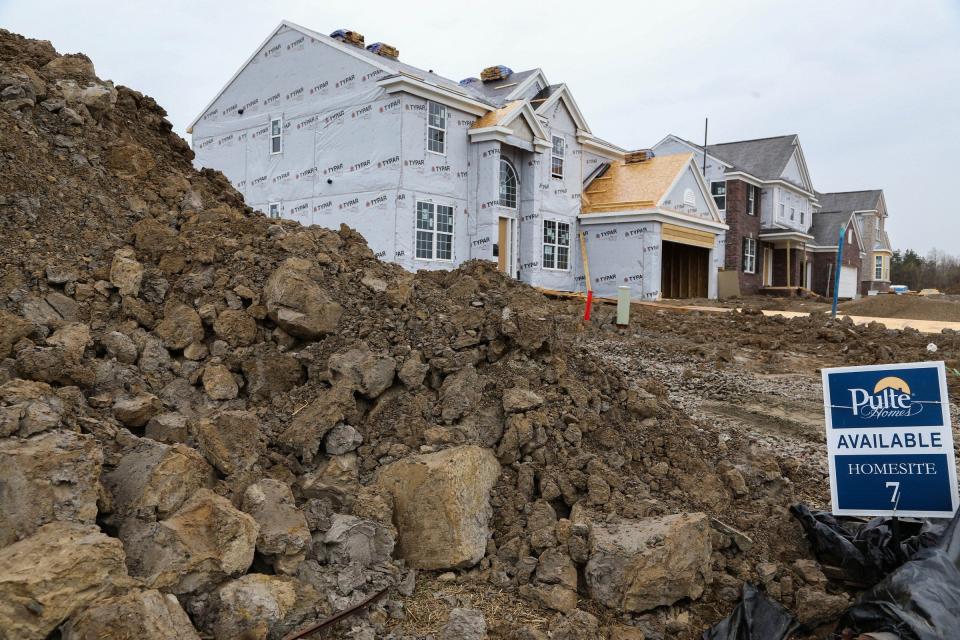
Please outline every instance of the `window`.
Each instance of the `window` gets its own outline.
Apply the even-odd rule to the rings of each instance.
[[[878,255],[879,256],[875,256],[875,280],[883,280],[883,257]]]
[[[743,238],[743,269],[744,273],[752,274],[756,272],[756,239],[752,238]]]
[[[416,235],[416,258],[420,259],[452,261],[453,221],[453,207],[426,202],[417,202]]]
[[[878,243],[881,239],[881,229],[878,221],[876,228],[876,240]]]
[[[719,210],[724,211],[725,209],[726,195],[726,185],[725,181],[711,182],[711,193]]]
[[[853,234],[852,229],[848,228],[846,232],[846,237],[848,246],[853,244]]]
[[[781,219],[784,217],[785,213],[785,204],[781,201],[779,202],[778,203],[778,218]]]
[[[445,106],[434,102],[428,102],[428,151],[439,154],[445,154],[445,139],[447,115]]]
[[[803,209],[801,209],[800,212],[800,222],[801,224],[805,224],[805,213]]]
[[[552,220],[544,220],[543,227],[543,265],[544,269],[565,270],[569,269],[570,237],[570,224]]]
[[[500,206],[515,209],[517,208],[517,193],[518,181],[516,171],[509,161],[505,159],[501,159],[500,164],[499,201]]]
[[[280,219],[280,203],[274,202],[276,203],[270,203],[268,206],[269,217],[272,219]]]
[[[695,194],[693,190],[687,187],[684,191],[683,201],[685,205],[695,208],[696,206],[696,199]]]
[[[271,118],[270,133],[270,155],[282,153],[282,118]]]
[[[796,210],[794,207],[791,207],[790,210],[790,220],[793,221],[795,220],[795,216]]]
[[[748,215],[756,215],[756,187],[752,185],[747,185],[747,211],[746,211]]]
[[[563,138],[559,136],[552,136],[551,170],[551,176],[555,178],[563,179],[564,160],[565,142]]]

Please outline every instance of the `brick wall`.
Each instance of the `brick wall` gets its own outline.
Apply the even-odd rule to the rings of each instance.
[[[816,253],[814,259],[813,290],[819,294],[833,296],[834,268],[836,260],[836,251]],[[863,276],[863,267],[860,255],[859,245],[855,227],[851,226],[847,232],[852,238],[852,244],[845,239],[844,247],[842,255],[842,265],[858,268],[858,279]]]
[[[773,286],[782,287],[788,286],[787,271],[787,249],[774,249]],[[789,286],[794,287],[802,286],[803,282],[802,278],[803,270],[804,256],[805,252],[801,249],[790,249],[790,269],[791,273],[789,281]],[[807,257],[812,257],[813,253],[806,253]]]
[[[740,180],[728,180],[726,195],[726,222],[729,227],[726,236],[725,265],[727,270],[737,270],[741,294],[746,295],[756,294],[762,284],[762,250],[759,240],[756,247],[757,256],[755,274],[748,274],[743,272],[743,238],[748,237],[758,239],[760,228],[760,200],[758,192],[755,202],[755,215],[747,215],[747,190],[751,186]]]

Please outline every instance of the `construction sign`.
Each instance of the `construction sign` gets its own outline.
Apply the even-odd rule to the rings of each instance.
[[[833,515],[896,515],[914,517],[952,517],[958,505],[956,469],[944,362],[925,362],[822,369]]]

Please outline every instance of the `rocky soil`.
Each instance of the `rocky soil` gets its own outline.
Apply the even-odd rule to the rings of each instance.
[[[451,272],[410,274],[377,260],[358,234],[270,221],[248,209],[220,173],[192,169],[192,153],[151,98],[97,78],[86,56],[57,54],[50,45],[0,31],[0,525],[0,638],[281,638],[368,600],[369,604],[326,629],[327,638],[694,638],[730,611],[745,580],[760,584],[812,628],[835,619],[853,595],[825,578],[786,507],[798,499],[823,505],[826,499],[815,371],[819,366],[938,357],[957,364],[960,336],[937,336],[938,354],[925,349],[931,337],[813,319],[783,320],[750,313],[710,316],[638,309],[628,331],[614,328],[611,309],[598,306],[592,325],[581,325],[579,304],[551,300],[477,262]]]

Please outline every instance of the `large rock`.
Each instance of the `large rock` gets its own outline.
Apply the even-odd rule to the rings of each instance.
[[[335,331],[343,311],[340,305],[332,301],[314,280],[310,276],[311,260],[293,257],[288,259],[275,270],[266,283],[263,294],[265,305],[272,320],[289,335],[310,340],[318,338]]]
[[[197,423],[196,436],[199,448],[208,461],[224,474],[229,475],[235,472],[251,468],[257,461],[264,445],[261,439],[258,417],[254,413],[245,411],[223,411],[210,418],[204,418]]]
[[[367,567],[390,561],[395,542],[390,530],[378,522],[343,514],[335,514],[331,519],[331,524],[322,537],[322,549],[315,548],[318,552],[318,557],[322,557],[327,563],[335,565],[357,565],[361,567]]]
[[[291,575],[295,573],[298,565],[305,559],[307,551],[312,540],[305,516],[296,506],[292,492],[286,484],[274,479],[264,479],[247,487],[244,495],[242,509],[256,520],[259,526],[256,548],[259,553],[268,557],[277,573]]]
[[[92,436],[55,430],[29,439],[0,439],[0,547],[32,534],[42,525],[56,521],[70,521],[82,523],[93,523],[97,515],[97,491],[103,460],[102,451]]]
[[[296,357],[291,354],[279,353],[268,353],[244,359],[241,364],[243,373],[246,380],[246,392],[253,401],[268,401],[275,395],[284,393],[301,384],[304,380],[303,367]]]
[[[115,513],[121,517],[132,515],[145,519],[161,519],[170,515],[199,489],[212,486],[215,479],[213,470],[198,452],[191,448],[181,444],[170,446],[145,438],[140,440],[133,449],[122,456],[115,469],[104,476],[104,484],[112,494]]]
[[[214,331],[218,337],[234,347],[247,346],[253,343],[256,337],[257,324],[253,317],[243,310],[235,309],[227,309],[219,313],[214,324]]]
[[[199,640],[199,636],[175,596],[152,590],[131,590],[124,594],[98,602],[67,622],[61,630],[63,640]]]
[[[162,409],[162,402],[155,396],[148,393],[141,393],[133,396],[120,398],[113,404],[113,413],[115,418],[128,427],[139,428],[144,426],[155,415]]]
[[[321,389],[310,403],[296,414],[277,440],[280,445],[300,458],[306,463],[310,463],[317,454],[326,434],[345,419],[346,415],[354,409],[356,403],[350,386],[341,384],[328,389]]]
[[[229,400],[237,397],[239,390],[237,383],[229,369],[221,364],[209,364],[204,369],[202,377],[202,382],[204,390],[209,397],[214,400]]]
[[[209,609],[204,616],[202,628],[211,634],[215,640],[262,640],[282,638],[301,625],[306,617],[322,613],[325,606],[321,595],[312,587],[289,577],[251,573],[221,585],[211,595]]]
[[[329,366],[332,371],[342,376],[363,394],[372,399],[377,397],[392,385],[396,370],[396,363],[393,358],[375,354],[366,349],[356,348],[332,355],[329,359]]]
[[[492,512],[489,502],[489,494],[499,475],[500,467],[492,451],[473,445],[468,445],[433,453],[409,457],[393,463],[378,472],[377,482],[393,495],[394,503],[394,523],[399,533],[399,555],[413,567],[427,569],[462,568],[472,566],[484,556],[488,535],[488,523]]]
[[[27,320],[4,310],[0,310],[0,360],[9,356],[13,345],[21,339],[29,335],[33,330],[33,324]]]
[[[623,520],[618,524],[593,524],[590,534],[591,554],[584,573],[590,596],[608,607],[624,612],[641,612],[672,604],[684,598],[697,599],[703,594],[705,584],[710,581],[711,531],[708,515],[701,513],[687,513],[637,520]]]
[[[486,620],[482,612],[476,609],[455,608],[450,612],[447,622],[440,631],[439,636],[440,640],[485,640],[487,636]]]
[[[96,600],[131,585],[124,563],[124,551],[120,541],[103,534],[96,526],[64,522],[58,522],[44,525],[30,537],[0,549],[0,637],[21,640],[43,639],[53,632],[61,623]]]
[[[204,330],[200,316],[193,308],[182,303],[177,302],[167,305],[163,318],[156,328],[156,333],[163,341],[165,347],[171,350],[181,350],[193,343],[200,342],[204,336]]]
[[[258,532],[258,525],[252,517],[234,508],[229,501],[207,489],[201,489],[177,511],[166,520],[151,523],[129,520],[121,527],[120,534],[128,554],[128,565],[132,574],[143,579],[148,586],[177,594],[184,594],[206,589],[228,578],[242,574],[249,568],[253,560]]]
[[[144,268],[136,259],[135,251],[128,246],[115,251],[111,267],[110,276],[111,284],[118,289],[121,295],[125,296],[129,295],[135,297],[139,294],[143,279]]]

